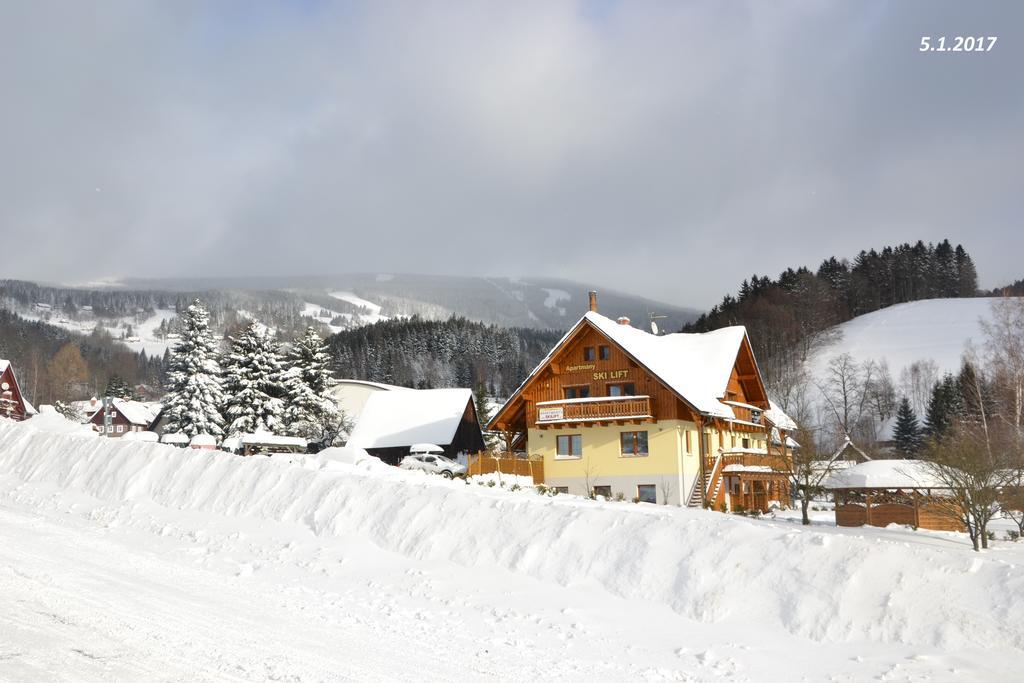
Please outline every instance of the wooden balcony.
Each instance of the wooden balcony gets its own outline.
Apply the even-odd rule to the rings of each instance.
[[[654,419],[651,410],[651,401],[649,396],[624,396],[620,397],[600,397],[539,402],[532,410],[535,423],[539,426],[590,422],[594,423],[624,421],[638,421]]]
[[[727,451],[722,454],[722,471],[726,470],[733,466],[736,474],[751,476],[755,475],[763,468],[763,474],[788,474],[792,469],[789,460],[776,453],[740,453]],[[711,463],[712,467],[714,458],[710,458]],[[749,468],[745,473],[742,468]]]

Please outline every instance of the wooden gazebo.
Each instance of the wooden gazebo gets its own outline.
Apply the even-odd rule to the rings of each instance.
[[[875,460],[861,463],[833,474],[824,486],[833,491],[835,502],[835,516],[837,526],[853,527],[866,525],[884,527],[894,523],[933,530],[965,531],[953,508],[955,504],[948,492],[948,487],[935,476],[928,463],[918,460]]]

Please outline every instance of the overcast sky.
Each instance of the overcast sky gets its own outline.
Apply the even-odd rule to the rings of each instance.
[[[0,4],[0,276],[70,282],[105,276],[288,274],[379,271],[568,277],[684,305],[707,306],[752,272],[768,273],[873,246],[919,239],[961,241],[976,258],[984,287],[1024,277],[1024,2],[614,2],[288,2],[9,1]],[[918,53],[921,36],[994,35],[999,39],[991,53]]]

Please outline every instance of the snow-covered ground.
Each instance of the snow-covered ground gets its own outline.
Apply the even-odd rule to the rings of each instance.
[[[837,327],[841,335],[836,342],[820,350],[810,361],[810,370],[819,376],[833,358],[848,353],[859,361],[871,360],[887,362],[894,380],[898,380],[902,370],[915,362],[931,359],[937,364],[940,373],[959,371],[962,355],[969,341],[980,351],[985,339],[979,321],[990,316],[991,298],[957,298],[924,300],[896,305],[857,317]]]
[[[329,296],[366,309],[370,312],[366,314],[361,314],[357,316],[361,324],[373,324],[388,319],[388,316],[381,315],[381,306],[358,296],[352,292],[344,291],[329,292]]]
[[[136,315],[115,319],[104,318],[102,322],[113,337],[136,352],[145,350],[148,356],[162,356],[174,340],[157,339],[155,333],[162,320],[172,320],[177,315],[173,309],[156,309],[154,314],[140,320]],[[59,312],[50,312],[46,315],[36,309],[31,311],[19,311],[18,315],[28,320],[44,322],[80,334],[89,335],[100,321],[92,317],[79,320],[71,320]],[[121,332],[126,330],[126,325],[132,326],[132,336],[129,340],[119,339]]]
[[[790,519],[757,520],[703,511],[545,496],[398,471],[348,451],[298,459],[250,458],[39,430],[0,419],[0,680],[341,680],[562,679],[735,680],[1012,680],[1024,662],[1024,545],[1004,543],[978,556],[959,535],[870,529],[803,528]]]

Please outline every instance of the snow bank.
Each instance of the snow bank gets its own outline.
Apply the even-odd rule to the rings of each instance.
[[[52,509],[61,494],[97,498],[107,517],[129,524],[155,504],[175,515],[198,513],[300,526],[318,535],[366,539],[382,548],[417,560],[450,562],[484,572],[500,567],[550,583],[602,589],[626,598],[662,603],[688,618],[749,628],[782,629],[800,637],[828,641],[894,641],[953,649],[970,645],[999,652],[1024,647],[1024,554],[1015,546],[979,556],[969,551],[965,541],[947,535],[899,533],[868,529],[803,528],[788,522],[753,520],[703,511],[545,496],[472,485],[374,465],[358,449],[329,449],[318,455],[291,459],[243,458],[216,451],[179,450],[171,446],[48,433],[0,420],[0,498],[39,508]]]
[[[90,437],[97,437],[98,435],[90,425],[69,420],[62,415],[51,405],[40,405],[38,414],[27,420],[24,424],[37,431],[61,434],[77,434]]]

